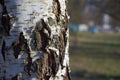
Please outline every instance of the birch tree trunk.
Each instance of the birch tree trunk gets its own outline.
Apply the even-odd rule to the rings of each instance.
[[[68,40],[69,32],[67,26],[68,21],[68,17],[66,7],[66,0],[0,0],[0,80],[70,80],[69,71],[69,64],[68,45]]]

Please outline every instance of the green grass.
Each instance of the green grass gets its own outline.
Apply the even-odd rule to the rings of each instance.
[[[119,71],[120,65],[120,34],[110,33],[96,33],[96,34],[85,32],[75,33],[77,32],[71,32],[70,35],[70,61],[72,80],[120,80],[120,69]]]

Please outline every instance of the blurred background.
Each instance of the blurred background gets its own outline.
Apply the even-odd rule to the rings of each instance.
[[[70,17],[69,25],[70,31],[70,51],[69,49],[70,55],[70,60],[71,74],[72,80],[120,80],[120,0],[68,0],[69,4],[68,5],[68,9]]]

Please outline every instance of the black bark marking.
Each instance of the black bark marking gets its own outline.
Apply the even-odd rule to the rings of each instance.
[[[67,41],[66,39],[68,39],[66,38],[66,33],[65,30],[62,30],[60,36],[59,36],[59,52],[61,53],[59,55],[60,64],[61,64],[62,70],[65,67],[63,66],[63,61],[65,56],[65,47],[66,47]],[[65,39],[66,38],[66,39]]]
[[[66,78],[67,76],[66,80],[71,80],[71,77],[69,73],[69,68],[67,64],[66,69]]]
[[[50,37],[51,31],[51,30],[48,26],[44,21],[42,18],[41,20],[44,30],[45,28],[48,32]]]
[[[5,32],[5,36],[9,36],[10,28],[11,30],[10,18],[7,11],[4,1],[5,0],[1,0],[0,3],[2,6],[3,11],[2,12],[2,16],[1,21]]]
[[[35,62],[33,64],[32,62],[31,70],[32,72],[36,72],[37,70],[37,66]]]
[[[14,76],[16,77],[11,78],[11,80],[18,80],[18,75]]]
[[[65,13],[64,20],[62,20],[62,27],[65,29],[63,29],[59,38],[59,40],[61,44],[62,48],[60,50],[59,48],[60,54],[59,58],[60,56],[60,63],[62,67],[62,69],[66,66],[63,66],[63,61],[65,57],[65,49],[67,45],[67,39],[68,41],[67,33],[66,33],[68,29],[68,19],[66,14]]]
[[[62,56],[63,54],[61,51],[61,55],[60,53],[59,57],[61,68],[62,70],[64,68],[63,64],[64,56]]]
[[[5,76],[4,75],[2,79],[5,80],[6,80]]]
[[[44,31],[44,29],[48,30],[49,34],[51,33],[47,25],[44,21],[45,20],[41,19],[42,25],[43,26],[41,30],[39,32],[42,37],[41,36],[42,45],[41,49],[44,51],[47,51],[45,50],[49,43],[49,39],[50,39],[48,35],[48,33],[47,35]]]
[[[50,28],[48,26],[44,21],[42,18],[37,24],[36,22],[36,27],[34,31],[33,32],[33,36],[32,34],[33,39],[32,37],[31,44],[33,45],[32,49],[33,47],[33,50],[43,50],[41,51],[46,52],[46,47],[48,46],[50,38],[51,32]],[[47,33],[45,31],[46,29]]]
[[[45,77],[46,77],[49,70],[48,69],[48,63],[47,62],[48,54],[44,53],[41,58],[37,59],[34,63],[34,66],[36,67],[34,67],[36,70],[37,77],[41,80],[45,79],[46,80]]]
[[[14,53],[13,53],[16,59],[17,59],[19,54],[20,54],[20,49],[21,51],[20,46],[19,42],[18,44],[16,43],[11,44],[13,45],[13,49]]]
[[[18,38],[15,43],[11,44],[13,45],[13,49],[15,58],[18,58],[18,54],[19,56],[21,49],[22,51],[22,45],[24,45],[24,37],[22,31],[19,36],[19,40]]]
[[[63,31],[64,43],[65,47],[67,44],[67,40],[66,31]]]
[[[32,68],[32,58],[30,56],[30,52],[27,59],[28,64],[24,67],[26,68],[24,68],[28,75],[31,76],[30,71],[32,71],[31,66]]]
[[[17,39],[15,43],[12,44],[15,58],[18,58],[18,56],[20,53],[20,51],[23,51],[27,53],[29,57],[30,53],[29,55],[29,48],[27,42],[27,41],[24,37],[23,32],[21,32],[18,39]]]
[[[15,58],[18,58],[18,56],[22,50],[24,52],[27,54],[28,54],[27,59],[27,63],[25,67],[24,66],[24,70],[29,74],[27,75],[31,76],[30,72],[32,64],[32,58],[30,56],[30,51],[28,46],[27,41],[24,36],[23,33],[24,32],[21,32],[18,39],[17,39],[15,43],[12,44]]]
[[[45,76],[44,80],[45,78],[45,80],[49,80],[51,76]]]
[[[56,52],[50,49],[50,53],[51,57],[50,55],[51,59],[51,68],[52,72],[51,70],[53,76],[55,77],[56,73],[57,74],[59,67],[59,58],[56,53]]]
[[[2,48],[2,55],[5,62],[5,45],[6,45],[5,41],[3,41]]]
[[[66,74],[61,76],[65,79],[63,80],[71,80],[71,77],[69,73],[69,68],[67,64],[66,66]]]
[[[0,0],[0,4],[3,5],[4,5],[4,0]]]

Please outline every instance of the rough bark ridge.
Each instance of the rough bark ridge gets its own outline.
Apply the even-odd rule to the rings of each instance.
[[[68,46],[68,42],[69,32],[67,26],[68,21],[68,17],[66,9],[66,0],[0,0],[0,80],[70,80],[69,71],[69,65]]]

